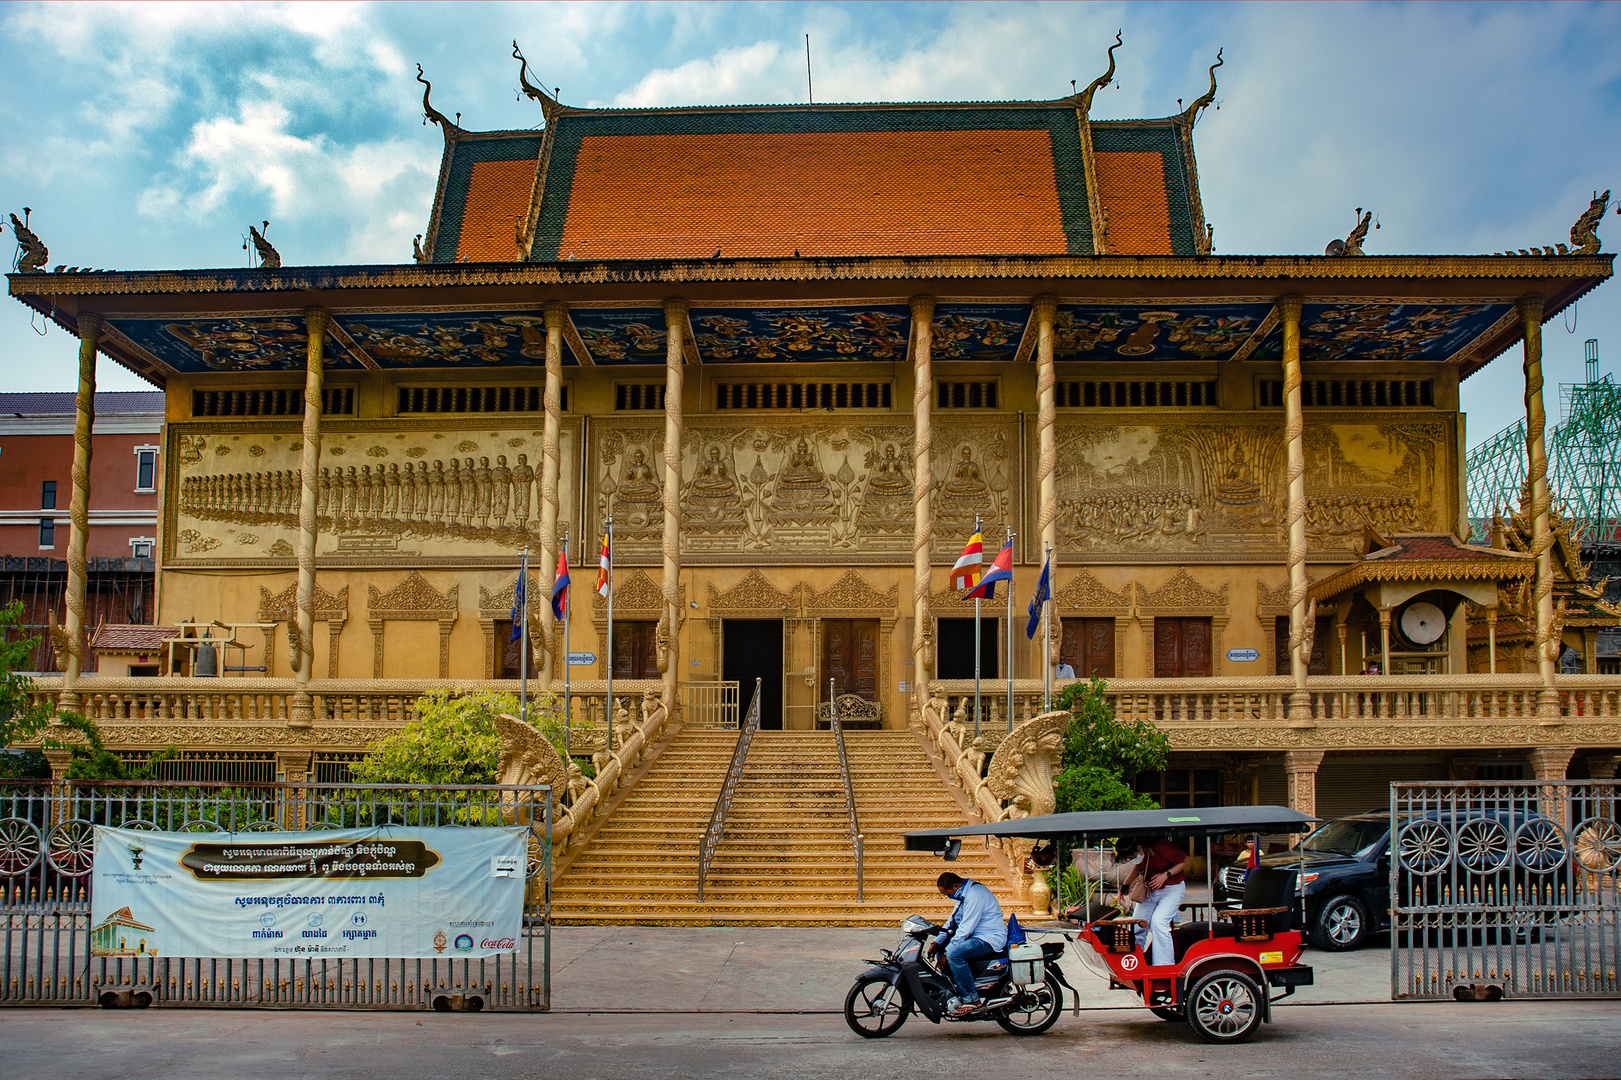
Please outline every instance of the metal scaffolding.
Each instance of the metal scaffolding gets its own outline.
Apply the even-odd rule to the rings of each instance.
[[[1547,438],[1550,493],[1586,547],[1621,546],[1621,387],[1609,373],[1600,377],[1597,338],[1585,341],[1586,383],[1560,385],[1560,419]],[[1525,421],[1521,419],[1466,454],[1468,509],[1474,543],[1489,542],[1492,515],[1506,507],[1516,508],[1528,469],[1525,441]]]

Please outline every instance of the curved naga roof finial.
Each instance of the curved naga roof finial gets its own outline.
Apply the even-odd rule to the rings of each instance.
[[[459,127],[432,106],[429,99],[431,92],[431,82],[425,79],[422,65],[418,63],[416,80],[424,85],[423,108],[425,116],[424,124],[430,121],[439,125],[447,140],[451,138],[453,132],[459,131]]]
[[[31,231],[25,221],[20,221],[14,212],[9,215],[19,250],[13,264],[18,273],[38,273],[43,271],[48,258],[48,249],[35,233]],[[25,218],[30,214],[30,208],[25,207]]]
[[[1084,115],[1089,115],[1091,105],[1095,93],[1112,82],[1116,68],[1114,54],[1115,50],[1123,43],[1122,31],[1117,30],[1116,42],[1108,48],[1108,69],[1103,75],[1093,81],[1078,97],[1077,108]]]
[[[548,123],[560,106],[556,98],[529,82],[527,78],[527,61],[521,52],[516,40],[513,40],[513,57],[520,60],[520,82],[523,94],[541,105]]]
[[[1210,81],[1210,89],[1194,101],[1181,115],[1181,120],[1190,127],[1196,122],[1201,112],[1214,101],[1217,87],[1215,72],[1217,68],[1224,65],[1222,57],[1222,49],[1218,49],[1217,60],[1209,69]]]
[[[1587,211],[1582,214],[1570,230],[1570,237],[1573,254],[1598,254],[1601,249],[1601,240],[1597,235],[1596,230],[1607,208],[1611,192],[1607,190],[1600,195],[1595,194]]]

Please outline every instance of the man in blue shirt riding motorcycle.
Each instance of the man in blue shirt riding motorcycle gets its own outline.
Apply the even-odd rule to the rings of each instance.
[[[993,892],[985,885],[948,872],[938,878],[937,887],[942,896],[955,901],[956,907],[944,926],[942,934],[929,945],[930,955],[943,946],[954,982],[959,992],[960,1003],[951,1015],[958,1017],[970,1015],[979,1007],[980,1002],[970,964],[973,960],[1001,953],[1006,948],[1007,930],[999,903]]]

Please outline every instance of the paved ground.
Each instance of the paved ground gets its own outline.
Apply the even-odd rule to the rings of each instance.
[[[990,1024],[933,1026],[916,1015],[890,1040],[864,1041],[849,1032],[837,1011],[863,957],[898,936],[891,931],[576,927],[559,929],[554,940],[554,1007],[551,1015],[396,1013],[18,1010],[0,1013],[0,1059],[6,1080],[33,1078],[351,1077],[356,1078],[595,1078],[776,1077],[832,1080],[969,1076],[977,1079],[1091,1076],[1197,1076],[1486,1078],[1621,1076],[1621,1002],[1394,1005],[1388,1002],[1388,951],[1308,955],[1319,983],[1276,1011],[1276,1020],[1253,1044],[1218,1048],[1199,1042],[1185,1025],[1162,1022],[1107,991],[1072,957],[1065,970],[1083,991],[1080,1017],[1066,1014],[1046,1036],[1017,1040]]]

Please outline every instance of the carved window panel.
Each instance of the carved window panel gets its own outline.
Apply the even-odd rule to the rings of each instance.
[[[498,679],[520,679],[523,675],[522,666],[523,662],[524,644],[521,633],[518,640],[512,640],[512,620],[496,620],[492,626],[496,644],[494,677]],[[538,677],[538,670],[533,659],[532,651],[528,659],[528,678],[533,679]]]
[[[880,627],[879,620],[829,620],[822,621],[823,640],[820,688],[825,690],[831,678],[835,695],[853,694],[869,701],[878,701],[879,653]]]
[[[1156,618],[1153,623],[1154,637],[1154,665],[1156,678],[1174,678],[1207,677],[1211,676],[1212,630],[1210,618]]]
[[[1060,663],[1068,665],[1073,671],[1076,678],[1087,679],[1092,677],[1113,678],[1116,674],[1116,618],[1064,618],[1062,622],[1062,639],[1060,649]]]
[[[661,679],[657,666],[657,620],[620,621],[616,619],[613,625],[613,674],[616,679]]]

